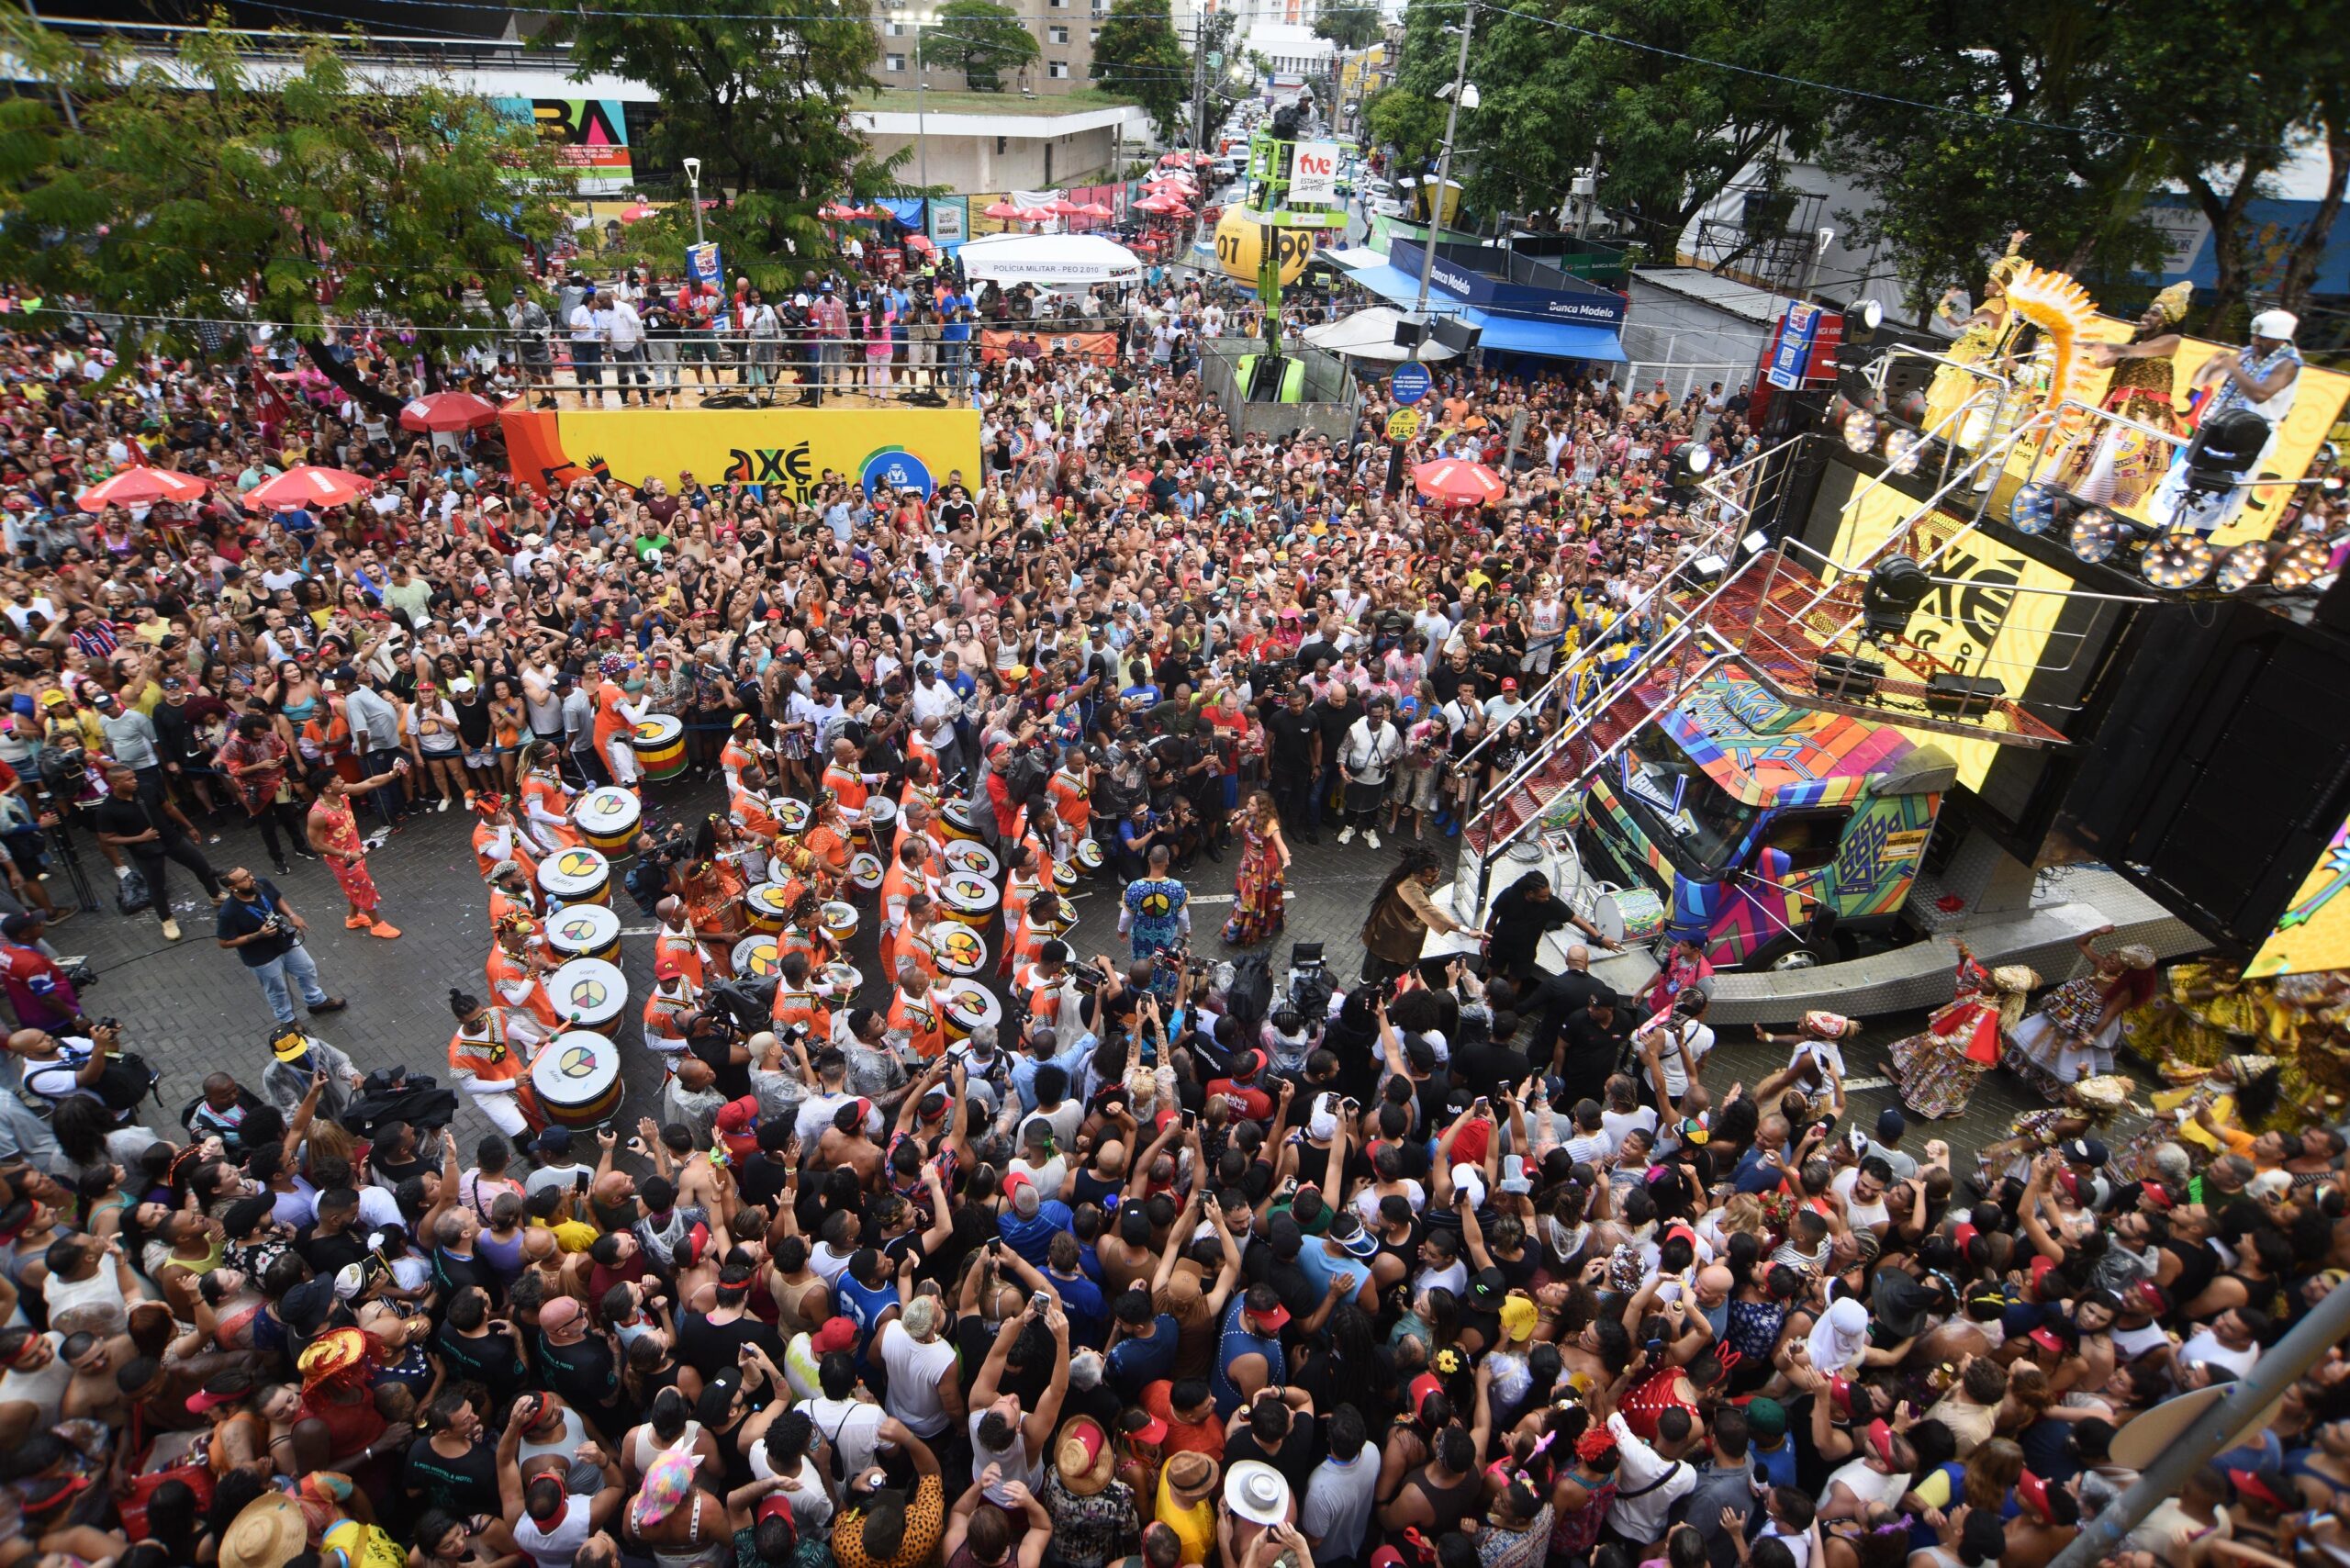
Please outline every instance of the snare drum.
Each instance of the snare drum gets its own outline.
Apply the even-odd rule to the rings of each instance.
[[[601,958],[585,958],[572,960],[555,970],[545,981],[547,994],[559,1015],[576,1017],[576,1028],[594,1031],[606,1036],[614,1033],[628,1002],[628,984],[619,967]]]
[[[1079,885],[1080,873],[1073,860],[1056,861],[1053,866],[1053,880],[1057,892],[1065,897],[1074,892]]]
[[[836,960],[824,964],[816,977],[834,987],[835,1002],[845,1004],[851,1002],[861,993],[865,982],[861,970],[847,962]]]
[[[857,832],[876,854],[886,857],[891,849],[898,821],[898,810],[895,801],[878,794],[869,797],[864,809],[864,819],[858,825]]]
[[[616,1116],[624,1093],[616,1043],[601,1034],[577,1029],[557,1034],[541,1047],[532,1065],[530,1076],[533,1092],[549,1123],[565,1127],[586,1129],[601,1126]]]
[[[779,797],[770,801],[770,811],[784,834],[796,836],[805,831],[811,819],[811,810],[806,802],[796,798]]]
[[[552,903],[560,907],[583,903],[608,904],[610,900],[610,866],[604,855],[593,849],[574,846],[540,861],[538,883]]]
[[[993,883],[1001,874],[1001,866],[997,855],[983,844],[969,840],[957,839],[949,842],[943,850],[943,857],[950,869],[969,872]]]
[[[858,913],[853,905],[842,901],[828,901],[822,904],[820,918],[820,927],[836,948],[845,946],[855,936],[858,928]]]
[[[1667,909],[1661,896],[1650,889],[1615,889],[1598,894],[1591,919],[1609,942],[1636,946],[1646,945],[1662,935],[1667,923]]]
[[[1089,874],[1099,872],[1103,865],[1103,854],[1098,843],[1090,836],[1079,841],[1076,852],[1076,860],[1082,872]]]
[[[572,823],[592,847],[609,856],[624,853],[637,834],[642,810],[637,797],[628,790],[608,786],[589,790],[578,798],[573,811]]]
[[[994,915],[1001,902],[1001,892],[994,883],[970,871],[956,870],[946,876],[941,884],[940,909],[944,919],[976,928],[984,925]]]
[[[687,767],[683,721],[674,715],[654,714],[635,724],[632,740],[639,768],[649,780],[660,781],[673,778],[683,773]]]
[[[932,949],[939,969],[945,973],[958,977],[974,977],[985,967],[988,958],[987,945],[977,931],[967,925],[942,920],[932,932]]]
[[[947,839],[977,841],[981,835],[967,802],[960,799],[946,801],[936,812],[940,834]]]
[[[777,973],[779,968],[779,949],[777,937],[769,935],[756,935],[741,939],[732,952],[733,966],[738,977],[763,979]]]
[[[885,869],[881,859],[874,851],[860,851],[851,857],[849,871],[850,879],[857,888],[863,890],[872,890],[878,889],[884,879]]]
[[[1002,1015],[1002,1003],[993,994],[970,980],[957,980],[948,987],[941,1009],[944,1032],[950,1042],[961,1042],[981,1025],[1001,1026]]]
[[[547,946],[560,963],[580,958],[593,958],[617,963],[622,925],[620,916],[608,904],[580,904],[568,906],[554,914],[546,924]]]
[[[789,923],[789,890],[782,885],[773,882],[766,882],[751,888],[744,897],[744,905],[750,925],[758,932],[773,935],[781,933]]]

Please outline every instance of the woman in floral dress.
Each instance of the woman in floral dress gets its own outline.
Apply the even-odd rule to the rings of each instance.
[[[2021,965],[1988,969],[1961,946],[1954,1000],[1931,1016],[1925,1030],[1895,1043],[1889,1049],[1901,1098],[1910,1112],[1928,1120],[1957,1115],[1964,1110],[1976,1079],[1998,1061],[2003,1036],[2020,1018],[2027,993],[2040,983],[2035,972]]]
[[[380,895],[366,867],[364,845],[355,828],[350,800],[354,793],[362,797],[400,779],[408,770],[408,761],[400,757],[390,770],[349,783],[328,767],[317,768],[308,781],[316,794],[306,823],[309,843],[326,863],[351,908],[345,926],[385,939],[395,939],[402,934],[381,917]]]
[[[1292,859],[1270,794],[1259,790],[1249,796],[1237,822],[1243,850],[1236,879],[1235,911],[1223,927],[1222,939],[1228,945],[1245,946],[1263,942],[1280,931],[1283,924],[1285,875]]]

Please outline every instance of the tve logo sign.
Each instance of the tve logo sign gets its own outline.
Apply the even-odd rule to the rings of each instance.
[[[1292,207],[1321,207],[1336,205],[1339,149],[1335,141],[1304,141],[1294,144],[1287,201]]]

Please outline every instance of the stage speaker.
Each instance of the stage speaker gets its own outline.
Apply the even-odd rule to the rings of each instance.
[[[1820,695],[1845,700],[1857,700],[1874,695],[1886,672],[1885,666],[1881,662],[1857,655],[1826,651],[1818,656],[1815,672],[1815,686]]]
[[[1938,673],[1928,679],[1924,699],[1930,711],[1950,717],[1970,717],[1986,713],[2005,696],[2003,684],[1996,678]]]
[[[1438,343],[1464,355],[1477,347],[1482,336],[1482,328],[1457,317],[1439,317],[1433,323],[1433,336]]]
[[[1398,319],[1394,330],[1394,344],[1399,347],[1411,348],[1423,344],[1429,337],[1429,326],[1426,319]]]

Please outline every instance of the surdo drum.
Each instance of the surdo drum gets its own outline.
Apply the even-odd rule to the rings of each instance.
[[[675,715],[654,714],[635,724],[631,742],[639,767],[649,780],[661,781],[674,778],[684,772],[687,766],[683,722]]]
[[[743,939],[736,944],[732,954],[733,966],[737,976],[754,979],[763,979],[777,973],[779,968],[779,948],[776,936],[769,935],[755,935]]]
[[[614,1032],[628,1002],[628,986],[621,969],[605,959],[588,958],[571,960],[554,971],[545,981],[548,995],[558,1014],[577,1020],[573,1027],[609,1036]]]
[[[995,853],[983,844],[971,840],[956,839],[949,842],[943,850],[943,858],[951,869],[972,873],[993,883],[1001,873],[1001,865]]]
[[[617,1045],[602,1034],[576,1028],[554,1036],[540,1047],[531,1068],[532,1088],[541,1108],[551,1124],[571,1128],[592,1128],[610,1121],[620,1109],[623,1092]]]
[[[623,854],[637,834],[641,817],[641,804],[633,792],[611,785],[590,790],[576,800],[572,815],[572,824],[594,848],[609,856]]]
[[[941,883],[940,912],[945,919],[976,928],[982,926],[992,917],[1001,902],[1001,892],[992,881],[967,870],[950,871]]]
[[[593,849],[574,847],[562,850],[540,862],[538,883],[552,903],[561,906],[585,903],[608,904],[610,898],[610,864],[604,855]]]
[[[957,980],[947,988],[941,1012],[944,1031],[951,1043],[968,1039],[974,1030],[982,1025],[1001,1026],[1002,1015],[1002,1004],[994,995],[973,980]]]
[[[549,950],[561,962],[588,958],[617,963],[622,926],[620,916],[607,904],[591,903],[568,906],[552,915],[545,924]]]
[[[933,952],[940,970],[948,975],[966,978],[975,976],[985,967],[988,958],[987,943],[973,927],[949,921],[941,921],[932,933]]]

